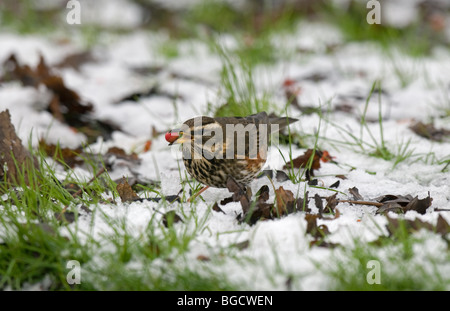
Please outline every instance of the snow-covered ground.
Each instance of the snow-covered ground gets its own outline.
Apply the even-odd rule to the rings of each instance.
[[[253,69],[257,90],[270,92],[273,103],[281,110],[286,100],[282,88],[284,79],[294,79],[300,89],[299,100],[301,104],[333,110],[338,105],[346,104],[354,109],[352,113],[338,112],[325,113],[322,119],[315,115],[303,115],[294,106],[288,109],[289,115],[301,120],[290,127],[292,132],[315,135],[320,127],[318,146],[330,152],[337,164],[324,162],[316,174],[321,186],[327,187],[340,180],[338,198],[348,200],[349,188],[357,187],[365,200],[370,201],[385,194],[418,196],[421,200],[431,193],[432,205],[423,216],[412,210],[401,216],[390,213],[391,218],[419,219],[435,225],[440,214],[450,224],[450,212],[433,210],[450,208],[450,169],[442,170],[450,157],[450,139],[435,142],[419,136],[408,128],[416,121],[428,122],[433,119],[436,127],[450,129],[450,116],[443,118],[443,107],[450,109],[450,55],[448,48],[435,47],[430,56],[414,58],[394,50],[389,55],[375,43],[345,43],[339,31],[330,24],[301,22],[294,33],[274,36],[273,43],[292,53],[290,58],[268,65],[260,65]],[[229,203],[221,207],[225,213],[211,211],[211,206],[229,195],[228,189],[209,188],[195,204],[177,203],[166,205],[151,201],[97,205],[107,217],[97,216],[92,226],[92,215],[82,213],[78,221],[60,229],[64,232],[78,226],[80,238],[90,235],[100,241],[108,234],[112,234],[111,219],[126,220],[128,232],[137,238],[144,233],[149,222],[161,219],[159,212],[174,210],[181,215],[194,215],[198,223],[186,221],[175,224],[176,231],[196,231],[197,236],[189,245],[189,250],[179,265],[197,269],[205,265],[246,289],[261,290],[287,290],[287,276],[293,276],[289,287],[298,290],[320,290],[329,288],[330,276],[325,272],[333,267],[333,263],[358,242],[371,242],[386,234],[387,216],[375,214],[377,207],[342,203],[337,205],[340,215],[337,219],[318,219],[318,225],[325,224],[330,232],[325,241],[342,245],[336,249],[309,245],[313,239],[306,231],[305,212],[292,213],[279,219],[258,222],[252,226],[238,221],[236,217],[241,211],[240,203]],[[92,48],[92,54],[100,60],[85,64],[77,71],[70,68],[53,69],[64,78],[65,84],[94,105],[93,117],[118,124],[124,132],[116,132],[109,141],[98,140],[90,149],[102,152],[113,146],[121,147],[128,152],[137,151],[142,163],[132,171],[144,180],[161,181],[161,194],[174,195],[181,190],[180,176],[184,177],[184,167],[175,148],[169,147],[162,134],[153,140],[150,151],[141,152],[146,141],[151,138],[152,127],[161,133],[180,124],[185,120],[208,112],[208,102],[219,106],[224,99],[219,96],[221,60],[204,42],[187,40],[178,43],[178,57],[168,59],[159,53],[159,47],[167,38],[163,32],[134,31],[126,35],[113,35]],[[41,109],[50,96],[47,89],[21,86],[17,81],[0,84],[0,110],[9,109],[19,137],[25,142],[31,137],[34,147],[42,136],[48,142],[74,148],[80,146],[86,138],[52,117],[51,112]],[[77,37],[63,43],[52,38],[36,35],[22,35],[0,32],[0,62],[15,53],[20,63],[36,67],[41,53],[50,67],[81,48]],[[450,271],[447,244],[438,234],[423,230],[415,233],[421,240],[413,249],[414,255],[409,264],[414,267],[432,259],[448,286]],[[386,147],[395,154],[403,146],[413,153],[410,157],[394,166],[394,162],[370,156],[371,148],[366,145],[365,150],[344,143],[353,141],[350,134],[360,137],[361,123],[357,117],[363,114],[366,99],[375,81],[379,81],[383,92],[380,98],[377,92],[373,94],[368,106],[366,117],[371,134],[364,130],[363,140],[370,144],[384,140]],[[110,8],[97,11],[101,16],[88,15],[99,23],[124,15],[123,24],[131,28],[140,12],[126,1],[118,1],[117,6],[125,9]],[[334,191],[274,180],[275,189],[281,186],[302,197],[306,188],[311,199],[308,206],[317,213],[313,198],[315,193],[328,198]],[[156,85],[164,92],[175,95],[176,99],[161,95],[145,97],[136,102],[119,100],[132,93],[147,90]],[[380,248],[377,255],[384,260],[380,268],[395,272],[394,249],[388,250]],[[277,149],[271,149],[266,169],[281,169],[284,164]],[[274,194],[269,179],[263,178],[250,184],[254,194],[265,183],[271,189],[269,202],[273,202]],[[249,240],[248,247],[224,256],[223,252],[228,246]],[[162,68],[158,73],[139,74],[132,68],[158,66]],[[127,168],[109,172],[113,180],[131,173]],[[227,46],[234,47],[233,38],[225,35],[217,39]],[[292,154],[294,159],[306,150],[293,147]],[[76,167],[77,174],[90,178],[89,173]],[[383,118],[383,139],[380,134],[379,113]],[[326,53],[327,46],[339,46],[333,53]],[[281,150],[287,159],[289,148],[283,145]],[[312,75],[321,75],[323,79],[316,80],[308,79]],[[114,249],[105,242],[104,250]],[[339,179],[335,175],[345,175],[346,179]],[[308,49],[311,53],[294,52]],[[199,257],[212,259],[203,262]],[[134,269],[140,269],[136,260]]]

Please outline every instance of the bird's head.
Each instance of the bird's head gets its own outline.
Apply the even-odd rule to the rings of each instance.
[[[205,133],[205,126],[217,124],[217,128],[219,126],[213,118],[203,116],[190,119],[184,122],[179,129],[174,129],[169,131],[165,134],[165,138],[169,143],[169,145],[178,144],[182,144],[188,142],[193,142],[195,137],[201,142],[205,139],[205,136],[210,136]]]
[[[165,138],[169,143],[169,145],[171,145],[175,143],[180,144],[185,142],[188,140],[184,134],[186,132],[179,129],[174,129],[169,131],[165,134]]]

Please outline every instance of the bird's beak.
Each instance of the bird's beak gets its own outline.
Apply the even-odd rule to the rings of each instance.
[[[185,135],[181,134],[184,132],[182,132],[178,129],[175,129],[170,131],[165,134],[165,140],[169,142],[169,146],[175,143],[180,144],[186,141]]]

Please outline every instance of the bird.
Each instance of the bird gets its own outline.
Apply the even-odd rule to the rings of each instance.
[[[215,117],[201,116],[189,119],[183,123],[180,129],[174,129],[167,132],[165,138],[169,145],[182,144],[182,156],[184,164],[189,175],[206,186],[197,193],[195,197],[210,187],[221,188],[227,188],[227,183],[230,177],[241,187],[245,189],[250,182],[258,176],[266,161],[270,135],[299,120],[288,117],[278,117],[273,114],[269,115],[264,111],[244,117]]]

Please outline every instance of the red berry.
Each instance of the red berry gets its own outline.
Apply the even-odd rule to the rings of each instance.
[[[166,141],[170,142],[168,143],[173,143],[175,141],[179,138],[179,133],[176,132],[172,132],[170,131],[166,133],[165,136]]]

